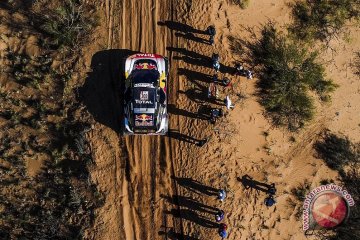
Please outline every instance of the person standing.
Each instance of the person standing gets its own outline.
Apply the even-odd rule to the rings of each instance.
[[[209,43],[210,45],[214,45],[214,39],[216,32],[215,26],[212,25],[207,28],[207,32],[209,36]]]
[[[222,239],[225,239],[226,238],[228,234],[227,233],[227,225],[225,223],[221,223],[223,224],[220,224],[218,231],[219,235]]]
[[[269,195],[269,196],[265,198],[264,203],[267,207],[271,207],[272,206],[276,203],[275,198],[274,200],[273,195]]]
[[[233,107],[234,109],[234,105],[232,103],[232,101],[231,101],[229,96],[226,96],[226,98],[224,100],[225,105],[228,110],[232,109]]]
[[[222,202],[225,200],[226,196],[226,191],[222,189],[220,189],[218,193],[218,199]]]
[[[223,210],[220,210],[215,214],[215,218],[216,222],[221,222],[224,218],[225,214]]]
[[[212,62],[214,70],[217,72],[219,71],[220,67],[219,59],[220,59],[218,54],[215,54],[215,52],[212,56]]]
[[[210,123],[214,124],[216,123],[216,119],[219,117],[222,117],[223,115],[222,109],[219,109],[215,108],[211,110],[210,121]]]

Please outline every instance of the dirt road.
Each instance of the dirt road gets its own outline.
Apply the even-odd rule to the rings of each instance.
[[[119,130],[121,111],[114,110],[121,106],[121,85],[118,81],[122,79],[123,72],[121,68],[123,59],[128,55],[135,52],[156,53],[169,57],[171,66],[169,84],[169,103],[175,103],[177,96],[178,82],[176,76],[177,63],[171,61],[171,53],[167,51],[165,47],[178,45],[170,28],[158,22],[171,21],[175,17],[171,14],[176,14],[173,8],[176,4],[174,0],[148,0],[135,1],[127,0],[121,2],[110,0],[105,3],[107,31],[107,50],[97,52],[92,58],[91,66],[92,70],[87,79],[83,88],[84,103],[96,121],[94,129],[89,135],[96,165],[91,171],[92,178],[105,197],[105,206],[96,213],[95,228],[88,231],[86,236],[90,239],[155,239],[164,238],[170,228],[173,235],[182,233],[180,219],[164,213],[174,207],[165,199],[176,193],[176,187],[171,177],[178,164],[174,160],[178,159],[176,151],[170,151],[177,148],[177,142],[172,138],[153,136],[136,136],[122,137]],[[170,119],[170,127],[177,128],[177,117],[173,115]]]

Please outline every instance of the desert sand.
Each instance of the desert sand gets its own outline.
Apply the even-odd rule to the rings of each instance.
[[[123,49],[142,52],[155,52],[169,57],[171,66],[170,83],[170,130],[178,132],[176,138],[136,136],[124,138],[104,123],[95,122],[93,131],[89,135],[97,165],[91,172],[92,178],[106,194],[106,205],[98,211],[95,226],[87,232],[90,239],[183,239],[217,239],[217,231],[213,214],[215,208],[225,209],[226,214],[225,221],[229,227],[229,239],[306,239],[302,230],[301,211],[302,202],[295,199],[290,191],[307,182],[314,189],[322,179],[336,179],[337,174],[325,166],[321,160],[314,157],[313,144],[325,129],[344,134],[354,141],[360,140],[359,121],[360,83],[350,67],[359,46],[359,29],[351,29],[351,45],[342,39],[331,42],[333,53],[329,50],[324,56],[328,76],[341,86],[335,91],[331,104],[318,106],[316,118],[298,133],[290,133],[285,129],[273,127],[264,115],[264,111],[255,95],[256,72],[254,80],[232,76],[229,72],[219,75],[229,77],[233,82],[233,89],[221,89],[220,98],[229,93],[236,102],[235,109],[228,112],[226,116],[214,126],[209,124],[207,120],[198,119],[195,114],[205,106],[219,106],[206,101],[207,81],[214,71],[207,66],[206,60],[215,52],[220,54],[223,66],[232,67],[235,61],[242,61],[246,64],[246,56],[237,56],[231,53],[229,36],[251,39],[250,28],[256,33],[261,25],[271,20],[284,27],[291,19],[287,2],[270,0],[252,1],[246,11],[224,1],[145,1],[125,1],[120,4],[114,1],[107,1],[101,7],[106,19],[102,19],[102,32],[96,40],[105,45],[107,49]],[[237,178],[247,174],[260,182],[277,184],[277,205],[271,209],[263,206],[264,193],[244,188]],[[214,47],[203,43],[207,36],[192,30],[205,30],[209,24],[215,24],[217,31]],[[204,190],[206,186],[217,189],[224,188],[229,192],[224,204],[217,201],[215,196]],[[201,148],[185,141],[188,137],[198,139],[210,136],[210,142]],[[184,33],[186,26],[194,32],[190,40]],[[98,81],[104,81],[108,73],[105,69],[99,76]],[[199,190],[192,181],[196,181],[205,187]],[[169,21],[165,26],[157,22]],[[172,196],[179,200],[175,205]],[[85,56],[91,56],[91,52],[87,52]],[[238,98],[235,94],[241,94],[242,98]],[[180,208],[180,217],[176,214]]]

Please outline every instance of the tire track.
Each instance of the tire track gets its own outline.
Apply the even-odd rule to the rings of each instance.
[[[119,209],[112,213],[112,220],[116,222],[120,229],[114,238],[119,239],[140,240],[159,239],[164,237],[157,235],[163,225],[173,227],[176,232],[181,232],[181,221],[165,214],[163,210],[170,210],[172,206],[163,199],[160,195],[171,196],[177,192],[175,183],[170,177],[175,174],[176,165],[173,161],[178,157],[173,151],[177,146],[177,142],[167,138],[156,136],[130,136],[120,137],[118,142],[114,146],[116,152],[113,160],[114,174],[107,177],[113,177],[113,191],[118,198],[112,200]],[[141,0],[137,1],[125,0],[116,6],[113,0],[107,0],[105,4],[106,10],[106,18],[108,26],[108,48],[118,46],[122,49],[144,52],[154,52],[166,56],[166,46],[173,46],[174,33],[163,27],[157,25],[158,20],[174,20],[174,1],[170,0],[161,1],[157,0]],[[172,64],[170,52],[170,57],[169,102],[176,102],[178,83],[176,68],[177,64]],[[170,121],[175,126],[179,126],[178,119],[175,115]],[[117,20],[114,12],[120,12]],[[118,76],[114,75],[112,80],[117,81]],[[113,26],[119,26],[119,29],[113,29]],[[120,25],[115,25],[118,20]]]

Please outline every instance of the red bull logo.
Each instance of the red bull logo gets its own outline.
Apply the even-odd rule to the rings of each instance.
[[[155,69],[155,70],[157,69],[156,65],[155,65],[151,63],[140,63],[135,65],[135,69],[141,69],[148,70],[146,69],[150,70]]]
[[[138,121],[152,121],[153,119],[152,115],[142,114],[140,115],[135,115],[135,120]]]

